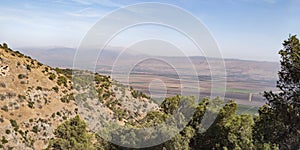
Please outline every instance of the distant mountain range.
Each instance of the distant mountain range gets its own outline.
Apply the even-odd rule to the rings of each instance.
[[[48,65],[55,67],[72,67],[75,54],[77,53],[75,48],[62,47],[58,47],[52,46],[54,47],[25,47],[17,48],[17,50],[38,60]],[[125,52],[121,52],[120,48],[116,48],[112,48],[104,49],[99,56],[99,65],[104,64],[102,65],[107,65],[115,62],[115,61],[119,55],[123,57],[118,57],[118,61],[122,62],[126,62],[126,64],[133,62],[137,62],[141,59],[150,58],[154,58],[152,57],[158,58],[169,61],[169,62],[180,63],[187,59],[186,57],[174,56],[176,57],[158,56],[153,56],[140,54],[136,55],[129,53]],[[276,74],[279,69],[279,63],[277,62],[260,61],[235,59],[229,58],[225,58],[224,61],[225,62],[227,71],[236,68],[247,68],[252,69],[256,69],[261,70],[267,71],[270,79],[276,79]],[[189,58],[195,65],[199,64],[203,64],[206,60],[204,56],[190,56]],[[222,59],[216,58],[215,61],[219,61]],[[101,50],[94,50],[97,51]]]
[[[95,71],[110,76],[124,84],[127,84],[136,88],[146,93],[151,94],[148,88],[153,79],[159,79],[166,83],[168,91],[167,95],[176,95],[180,90],[180,85],[177,81],[184,80],[190,82],[199,81],[201,87],[202,95],[207,96],[210,94],[211,74],[210,66],[214,66],[217,73],[213,76],[218,76],[218,71],[224,71],[220,65],[221,59],[215,58],[208,64],[205,57],[201,56],[181,57],[152,56],[140,54],[137,55],[129,53],[121,53],[120,48],[110,48],[102,51],[102,52],[96,63]],[[279,63],[275,62],[256,61],[233,59],[223,59],[226,67],[226,97],[229,99],[234,99],[244,104],[244,101],[249,99],[249,94],[253,95],[253,100],[264,101],[259,93],[263,93],[263,91],[274,90],[277,78],[277,73],[279,69]],[[45,64],[55,67],[72,68],[74,57],[77,49],[64,47],[59,47],[37,48],[32,47],[30,48],[19,48],[18,50],[40,61]],[[163,88],[158,87],[153,91],[161,91]],[[192,91],[189,94],[198,94]],[[191,72],[197,72],[197,76]],[[193,64],[195,68],[191,68]],[[178,74],[181,74],[180,78]]]

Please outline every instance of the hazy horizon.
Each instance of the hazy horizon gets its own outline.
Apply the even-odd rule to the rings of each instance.
[[[71,50],[74,52],[78,51],[77,50],[77,47],[73,47],[55,46],[35,47],[15,47],[17,48],[12,47],[8,44],[12,49],[19,51],[28,55],[32,57],[34,57],[33,55],[38,53],[36,52],[42,52],[40,53],[47,51],[49,52],[49,50],[60,50],[58,49],[67,50],[65,49]],[[207,57],[203,55],[162,55],[146,53],[134,51],[125,51],[122,53],[127,54],[129,54],[133,56],[144,56],[163,57],[175,57],[173,58],[179,57],[183,58],[184,57]],[[278,63],[279,66],[279,62],[275,60],[263,60],[247,59],[239,58],[227,57],[223,57],[223,59],[228,60],[235,60],[248,61],[263,62]],[[103,50],[105,51],[109,51],[118,53],[122,52],[122,49],[124,48],[118,47],[110,47]],[[212,58],[220,59],[221,58],[211,57]],[[40,58],[36,58],[34,59],[38,59]]]
[[[298,12],[299,1],[265,0],[260,1],[246,0],[206,1],[174,1],[162,0],[157,2],[173,5],[182,9],[188,12],[202,22],[214,37],[224,58],[229,58],[247,60],[272,61],[278,62],[279,58],[278,51],[282,48],[281,43],[285,39],[291,34],[299,34],[300,21],[297,16]],[[12,48],[27,47],[45,47],[54,45],[58,47],[66,47],[77,48],[85,35],[94,24],[105,16],[114,11],[126,6],[148,1],[138,1],[134,0],[126,1],[90,0],[42,1],[33,2],[31,1],[12,1],[4,0],[2,3],[2,10],[0,13],[0,20],[2,27],[0,30],[0,42],[7,42]],[[166,56],[175,56],[183,52],[190,56],[196,56],[201,55],[196,49],[191,46],[187,40],[175,31],[168,28],[157,26],[146,25],[129,29],[123,32],[117,37],[113,39],[109,45],[113,47],[121,47],[126,43],[131,41],[142,42],[136,40],[146,37],[157,39],[158,38],[167,39],[182,45],[183,49],[174,55],[173,50],[163,51],[157,50],[156,52],[148,51],[145,53],[157,53]],[[151,49],[151,44],[146,43],[145,46]],[[156,10],[160,12],[165,10]]]

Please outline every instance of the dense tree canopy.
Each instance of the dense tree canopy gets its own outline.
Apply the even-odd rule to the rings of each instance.
[[[94,149],[93,145],[91,141],[91,135],[87,133],[86,129],[87,125],[84,121],[81,120],[79,116],[77,116],[67,121],[61,125],[56,129],[54,133],[56,137],[56,138],[50,141],[49,148],[51,149],[60,150],[64,150],[68,149],[69,150],[90,150]]]
[[[287,40],[283,42],[283,49],[278,52],[281,56],[281,69],[278,74],[279,78],[277,82],[277,87],[280,92],[278,93],[269,92],[265,92],[264,96],[265,96],[268,102],[266,106],[262,107],[259,111],[260,115],[256,122],[255,133],[254,133],[258,142],[268,142],[275,143],[279,144],[281,149],[298,149],[300,140],[300,93],[300,45],[299,41],[295,35],[291,36]]]

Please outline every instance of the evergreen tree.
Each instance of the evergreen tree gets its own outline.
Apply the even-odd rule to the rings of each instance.
[[[210,128],[206,131],[202,133],[197,132],[197,133],[192,139],[190,144],[191,148],[196,150],[199,149],[254,149],[252,138],[252,129],[254,122],[252,116],[244,114],[242,115],[236,115],[237,105],[235,102],[231,101],[225,105],[220,111],[215,121]]]
[[[281,149],[299,149],[300,125],[300,45],[299,41],[295,35],[290,37],[283,42],[283,49],[278,52],[281,56],[281,69],[278,74],[279,78],[277,82],[277,87],[280,91],[279,93],[269,92],[265,92],[264,96],[268,102],[266,106],[260,108],[259,113],[259,118],[257,118],[256,123],[254,134],[256,140],[261,143],[275,143],[279,144]]]
[[[75,116],[77,117],[68,120],[57,128],[54,133],[56,137],[55,139],[51,140],[49,145],[49,149],[62,150],[89,150],[94,149],[93,145],[91,141],[91,135],[88,134],[86,130],[87,126],[85,122],[81,120],[79,116]]]

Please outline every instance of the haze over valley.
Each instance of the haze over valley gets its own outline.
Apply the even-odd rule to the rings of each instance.
[[[109,49],[106,49],[99,53],[99,58],[95,66],[91,66],[89,69],[105,75],[111,76],[122,83],[131,86],[148,94],[152,91],[153,96],[157,98],[158,97],[173,96],[179,94],[181,88],[180,81],[184,79],[187,83],[189,82],[194,83],[195,81],[199,82],[200,97],[201,96],[205,97],[210,96],[211,85],[212,79],[209,65],[219,65],[218,61],[224,61],[220,59],[213,59],[213,63],[208,65],[208,63],[205,57],[199,56],[179,57],[157,56],[141,54],[134,54],[126,52],[121,52],[120,48],[113,48]],[[279,62],[255,61],[251,60],[229,59],[224,59],[226,71],[226,99],[234,100],[239,104],[259,106],[265,103],[262,95],[264,91],[274,90],[275,88],[279,66]],[[19,48],[18,50],[27,54],[40,61],[53,67],[72,68],[75,55],[77,49],[62,47],[55,47],[51,48]],[[187,95],[197,95],[195,87],[191,84],[188,91],[183,94]],[[156,83],[162,82],[166,85],[148,87],[153,83],[155,84],[157,79],[161,80]],[[221,65],[218,69],[222,71],[223,67]],[[249,96],[251,96],[251,103],[249,100]],[[165,90],[168,92],[161,92]],[[221,91],[225,89],[220,89]]]

